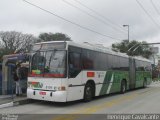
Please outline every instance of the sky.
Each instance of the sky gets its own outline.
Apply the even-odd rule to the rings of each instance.
[[[54,33],[59,32],[64,33],[71,37],[72,40],[76,42],[88,42],[94,44],[102,44],[105,46],[109,46],[113,43],[119,42],[123,40],[128,39],[128,27],[123,27],[123,25],[129,25],[130,40],[134,40],[152,42],[160,42],[160,0],[99,0],[27,0],[27,1],[36,5],[52,13],[54,13],[50,14],[35,7],[27,3],[22,0],[0,0],[0,31],[10,31],[14,30],[19,32],[32,34],[37,36],[41,33],[46,32],[50,32]],[[53,15],[55,14],[65,19],[65,20],[59,18]],[[146,12],[141,8],[138,2],[142,5]],[[82,6],[82,4],[88,7],[88,8]],[[65,21],[66,20],[71,21],[69,22]],[[70,22],[74,23],[75,24],[71,24]],[[153,2],[155,6],[151,3]]]

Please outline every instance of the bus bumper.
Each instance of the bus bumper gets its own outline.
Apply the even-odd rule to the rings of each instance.
[[[40,100],[48,101],[57,102],[65,102],[67,101],[66,97],[67,99],[67,92],[65,91],[47,91],[43,90],[45,91],[39,90],[27,89],[27,98],[31,99]]]

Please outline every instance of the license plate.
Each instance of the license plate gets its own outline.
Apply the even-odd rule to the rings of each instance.
[[[46,95],[46,92],[40,91],[42,92],[39,92],[40,95]]]

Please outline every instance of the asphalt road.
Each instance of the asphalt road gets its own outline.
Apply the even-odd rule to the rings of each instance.
[[[100,119],[98,120],[104,119],[106,120],[106,114],[124,114],[122,113],[129,114],[140,114],[144,113],[146,114],[151,113],[155,113],[160,114],[160,82],[155,82],[157,83],[152,83],[151,85],[144,89],[138,89],[133,91],[129,91],[124,94],[115,94],[96,98],[92,101],[87,103],[81,102],[83,101],[78,101],[66,103],[54,103],[50,102],[38,101],[35,103],[18,106],[7,108],[0,109],[0,113],[3,114],[15,114],[13,115],[21,114],[17,116],[19,117],[18,118],[25,120],[37,120],[35,119],[44,120],[86,120],[91,119],[95,120]],[[15,116],[9,116],[12,117],[17,117]],[[5,117],[5,115],[2,116]]]

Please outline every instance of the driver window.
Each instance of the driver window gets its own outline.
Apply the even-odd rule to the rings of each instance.
[[[69,77],[74,78],[80,73],[81,69],[81,54],[80,53],[70,52],[69,55]]]

